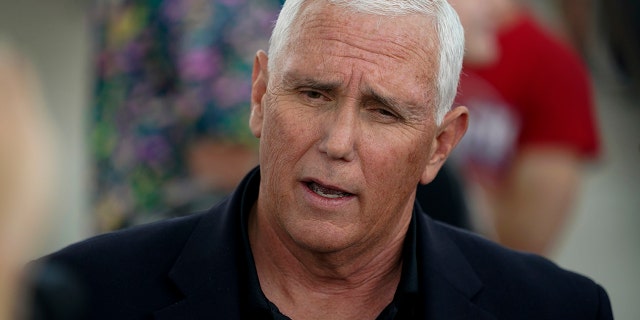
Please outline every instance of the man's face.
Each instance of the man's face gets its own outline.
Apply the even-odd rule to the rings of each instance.
[[[427,169],[437,128],[434,122],[434,82],[437,69],[437,48],[430,40],[435,38],[432,25],[415,16],[407,16],[390,19],[349,13],[340,8],[315,2],[304,9],[299,24],[294,26],[288,46],[269,77],[268,89],[261,91],[254,82],[251,129],[260,140],[261,186],[257,212],[267,215],[270,223],[280,236],[299,246],[318,252],[334,252],[349,248],[356,250],[403,235],[410,219],[415,189],[420,180],[430,180],[435,173]],[[266,78],[266,57],[262,56],[261,71]]]

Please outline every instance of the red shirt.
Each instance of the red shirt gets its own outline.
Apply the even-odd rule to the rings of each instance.
[[[599,141],[594,114],[593,100],[588,73],[579,56],[568,47],[545,31],[529,15],[522,15],[517,22],[501,32],[499,36],[500,56],[497,62],[489,66],[478,68],[464,67],[457,103],[469,107],[471,115],[470,128],[457,151],[457,157],[488,168],[499,171],[509,164],[512,155],[525,146],[538,145],[551,145],[570,149],[585,157],[595,157],[599,151]]]

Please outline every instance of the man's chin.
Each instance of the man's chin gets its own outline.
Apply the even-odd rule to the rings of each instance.
[[[357,241],[354,236],[354,231],[333,225],[329,222],[319,222],[315,221],[302,227],[296,227],[290,235],[294,243],[299,247],[308,252],[320,254],[330,254],[339,253],[349,248],[353,248]]]

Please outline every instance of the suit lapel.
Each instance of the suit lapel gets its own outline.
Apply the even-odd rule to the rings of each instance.
[[[434,320],[448,320],[463,319],[486,320],[496,319],[494,316],[479,308],[466,296],[442,277],[437,275],[426,278],[430,284],[426,296],[426,302],[424,306],[423,314],[426,314],[425,319]]]
[[[155,312],[155,318],[159,320],[167,319],[237,319],[241,318],[240,307],[243,296],[241,291],[246,285],[242,280],[246,278],[247,268],[244,255],[245,249],[242,237],[240,213],[242,209],[242,197],[246,191],[244,187],[255,173],[253,173],[241,185],[228,200],[223,202],[206,214],[196,227],[177,261],[170,272],[169,277],[184,296],[184,299],[170,306]]]
[[[482,292],[483,284],[458,247],[449,237],[448,232],[444,230],[442,226],[438,224],[421,212],[417,211],[418,237],[419,262],[421,273],[420,283],[421,291],[425,293],[425,303],[423,307],[423,312],[429,320],[478,319],[495,319],[495,317],[475,305],[473,299]]]

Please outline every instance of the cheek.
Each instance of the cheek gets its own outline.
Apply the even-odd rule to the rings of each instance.
[[[378,134],[373,139],[379,143],[378,151],[383,156],[387,158],[397,166],[407,171],[411,168],[417,167],[426,163],[430,149],[429,141],[434,137],[428,133],[434,130],[432,127],[414,125],[408,128],[396,128],[396,130],[387,130],[386,134]]]
[[[378,152],[376,157],[370,156],[363,164],[365,174],[368,187],[367,197],[363,201],[363,211],[368,213],[363,218],[368,219],[368,223],[375,225],[371,230],[387,230],[398,223],[400,216],[404,213],[411,194],[415,190],[420,178],[417,167],[420,162],[419,152],[408,152],[399,146],[384,148],[385,152]]]
[[[281,165],[290,166],[306,149],[310,139],[310,134],[313,130],[309,127],[311,123],[303,114],[285,106],[272,106],[265,115],[263,136],[261,138],[261,150],[266,150],[262,155],[262,164],[267,165]]]
[[[423,145],[419,145],[419,147],[414,148],[410,149],[407,158],[407,162],[406,166],[409,168],[414,168],[413,175],[420,175],[425,167],[427,166],[430,150],[429,145],[425,142]]]
[[[377,181],[381,184],[376,190],[392,190],[402,192],[414,189],[419,182],[422,174],[428,162],[429,146],[423,141],[429,141],[424,137],[420,136],[416,136],[399,141],[397,140],[378,144],[375,151],[368,152],[364,159],[365,167],[369,167],[368,173],[369,177],[368,181]]]

